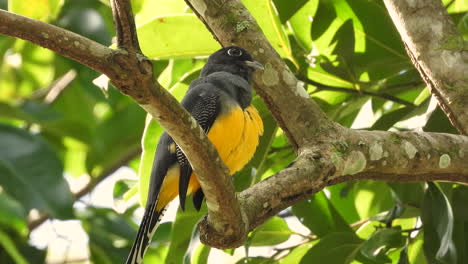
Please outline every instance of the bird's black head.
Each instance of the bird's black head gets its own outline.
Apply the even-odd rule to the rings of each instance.
[[[219,72],[223,71],[238,75],[242,77],[248,81],[250,81],[252,72],[256,69],[263,69],[262,65],[254,60],[250,54],[244,49],[236,46],[230,46],[221,49],[210,55],[206,64],[202,70],[201,75],[203,77],[215,72]]]

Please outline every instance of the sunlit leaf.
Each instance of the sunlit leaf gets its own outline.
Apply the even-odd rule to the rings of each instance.
[[[251,234],[249,242],[248,241],[249,246],[263,246],[274,245],[279,244],[288,240],[292,232],[289,228],[285,220],[279,217],[272,217],[263,224],[255,229]]]
[[[325,260],[329,263],[340,263],[347,264],[352,262],[355,258],[363,241],[357,237],[354,233],[350,232],[343,233],[331,233],[324,237],[305,254],[299,263],[303,264],[316,263],[320,263]]]
[[[221,47],[213,38],[211,34],[206,28],[204,24],[193,14],[172,14],[152,18],[152,19],[143,24],[137,25],[137,29],[141,47],[145,55],[151,58],[163,59],[166,58],[190,58],[196,56],[207,56]]]
[[[301,223],[308,227],[312,232],[314,234],[321,237],[325,236],[330,233],[337,232],[353,232],[352,230],[332,204],[328,199],[323,192],[319,192],[308,199],[298,203],[292,206],[292,213],[297,216]]]
[[[63,4],[63,0],[40,0],[32,1],[12,0],[8,0],[8,7],[9,11],[16,13],[36,19],[41,20],[46,22],[52,19],[54,19],[60,10],[60,8]]]

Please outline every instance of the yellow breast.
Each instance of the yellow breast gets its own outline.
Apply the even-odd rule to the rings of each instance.
[[[212,126],[207,135],[217,150],[220,157],[229,169],[231,175],[243,168],[253,156],[258,145],[259,141],[259,136],[263,134],[263,122],[254,106],[249,106],[243,110],[238,106],[236,106],[226,113],[219,116]],[[169,169],[160,193],[157,209],[159,210],[165,206],[178,195],[179,166],[175,165]],[[199,188],[199,184],[194,174],[192,174],[190,180],[188,188],[188,194],[192,193]]]

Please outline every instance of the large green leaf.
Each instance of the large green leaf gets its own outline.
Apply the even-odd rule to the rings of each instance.
[[[3,151],[0,154],[0,168],[2,177],[0,177],[0,184],[7,193],[22,204],[28,210],[36,208],[57,218],[63,219],[72,217],[72,195],[64,178],[62,164],[53,151],[38,135],[33,135],[23,130],[13,127],[0,124],[0,147]]]
[[[320,237],[324,237],[328,234],[335,232],[353,232],[350,227],[328,199],[322,191],[314,195],[310,198],[292,206],[292,211],[304,225],[310,229],[312,233]]]
[[[354,195],[355,194],[352,190],[353,186],[353,183],[344,183],[340,184],[326,187],[326,190],[330,193],[329,200],[335,208],[347,223],[352,223],[361,220],[359,216],[354,205],[355,198]]]
[[[454,217],[454,227],[453,238],[455,246],[457,250],[457,256],[458,264],[467,263],[468,261],[468,211],[466,210],[466,206],[468,203],[468,187],[461,185],[456,187],[453,191],[452,202]]]
[[[359,215],[361,219],[365,219],[378,214],[379,213],[389,210],[393,205],[393,201],[390,190],[386,183],[374,181],[359,181],[353,185],[353,190],[355,194],[355,206]]]
[[[457,250],[456,250],[452,235],[453,235],[454,221],[452,208],[447,198],[442,190],[435,183],[429,182],[424,199],[422,209],[421,219],[423,223],[424,237],[424,251],[427,258],[431,263],[435,263],[450,264],[457,263]]]
[[[290,43],[286,33],[282,25],[279,17],[271,0],[242,0],[242,2],[255,18],[269,42],[275,49],[283,58],[292,58],[291,49]],[[238,22],[237,26],[239,31],[242,31],[244,26],[247,30],[249,26],[248,24],[242,24],[242,22]]]
[[[284,219],[279,217],[272,217],[263,224],[255,229],[251,234],[248,244],[250,246],[269,246],[279,244],[288,240],[292,233]]]
[[[154,17],[161,16],[176,14],[185,13],[190,11],[185,2],[180,0],[132,0],[132,5],[134,9],[135,15],[135,19],[137,24],[141,24],[154,18]]]
[[[213,38],[211,34],[206,28],[204,24],[193,14],[172,14],[155,17],[143,24],[137,25],[137,29],[140,43],[143,53],[147,56],[154,59],[175,58],[190,58],[196,56],[207,56],[221,47]]]
[[[206,215],[206,207],[203,206],[199,213],[193,207],[192,203],[188,202],[186,205],[185,211],[182,211],[179,207],[176,218],[174,222],[170,237],[171,239],[169,250],[166,258],[165,263],[170,264],[176,264],[183,263],[186,254],[193,239],[197,237],[192,235],[196,227],[196,224],[205,213]]]
[[[312,50],[311,28],[312,24],[318,5],[318,1],[307,1],[307,3],[300,8],[289,20],[290,25],[295,37],[299,43],[306,52],[311,52]],[[290,1],[281,1],[283,2],[290,3]]]
[[[12,0],[8,0],[8,7],[9,11],[33,18],[38,20],[47,21],[54,19],[60,10],[60,8],[63,4],[63,0],[40,0],[32,1]]]
[[[331,233],[324,237],[306,253],[303,257],[300,262],[301,264],[318,263],[322,263],[325,259],[327,263],[335,263],[346,264],[350,263],[354,260],[358,253],[363,241],[357,237],[354,233],[350,232],[346,232],[342,233]]]
[[[212,248],[203,244],[199,244],[199,245],[194,251],[191,257],[191,263],[194,264],[206,264],[208,263],[208,259],[211,249]]]

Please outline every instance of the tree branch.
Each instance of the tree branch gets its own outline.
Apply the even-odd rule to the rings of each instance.
[[[304,150],[293,166],[274,175],[242,192],[239,196],[241,206],[247,217],[250,231],[267,219],[294,204],[309,197],[326,186],[356,180],[379,180],[393,182],[433,181],[437,180],[468,183],[468,164],[465,160],[468,156],[468,137],[437,133],[366,131],[355,131],[349,130],[350,136],[334,144],[325,152],[318,153],[311,150]],[[217,244],[217,240],[209,243]]]
[[[468,99],[468,44],[458,32],[453,22],[440,1],[421,1],[397,0],[385,0],[384,2],[394,23],[400,34],[410,57],[431,91],[436,97],[441,107],[453,125],[464,135],[468,135],[468,107],[466,103]]]
[[[384,93],[380,93],[368,91],[352,89],[337,87],[330,86],[324,85],[307,78],[301,78],[301,81],[306,82],[304,83],[309,84],[317,87],[317,91],[335,91],[339,92],[355,94],[362,95],[367,95],[369,96],[382,98],[391,101],[407,106],[413,107],[417,106],[412,103],[389,94]]]
[[[126,50],[138,53],[142,53],[139,45],[135,23],[131,5],[130,1],[124,0],[112,0],[111,3],[113,18],[115,25],[117,37],[117,46]]]

